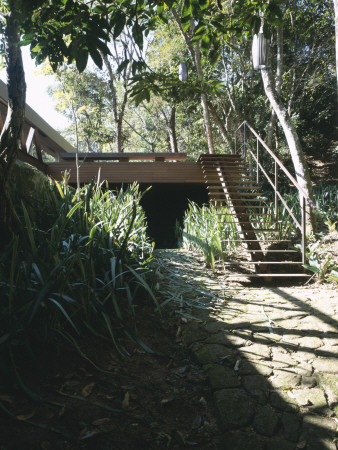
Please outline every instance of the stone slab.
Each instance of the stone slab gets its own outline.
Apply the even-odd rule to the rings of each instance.
[[[248,425],[253,421],[255,410],[253,401],[245,391],[241,389],[224,389],[214,393],[214,399],[221,421],[222,427],[226,430],[234,430]]]

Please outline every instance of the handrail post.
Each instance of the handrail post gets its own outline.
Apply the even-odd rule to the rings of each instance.
[[[302,196],[302,263],[303,265],[306,264],[306,201],[304,196],[300,193],[298,194]]]
[[[243,150],[243,159],[246,160],[246,124],[244,124],[244,135]]]
[[[277,222],[278,220],[278,199],[279,201],[278,196],[278,165],[276,161],[275,162],[275,182],[274,186],[275,194],[275,216]]]
[[[250,176],[254,177],[253,176],[253,166],[252,149],[252,133],[250,133],[249,144],[249,168]]]
[[[235,132],[234,140],[235,152],[235,156],[237,153],[237,129]]]
[[[256,172],[256,181],[258,185],[259,183],[259,161],[260,163],[259,158],[259,142],[257,138],[256,139],[257,146],[256,151],[256,163],[257,167]]]

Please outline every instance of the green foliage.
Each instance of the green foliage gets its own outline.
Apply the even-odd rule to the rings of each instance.
[[[200,207],[191,201],[184,217],[183,228],[181,231],[182,241],[182,246],[190,250],[202,253],[205,259],[206,266],[214,270],[216,261],[219,260],[226,260],[228,253],[236,250],[237,243],[231,241],[234,239],[239,239],[234,221],[231,216],[224,215],[226,209],[217,209],[212,205]]]
[[[79,146],[79,151],[112,151],[113,144],[116,134],[114,127],[114,121],[112,115],[113,102],[112,95],[108,82],[96,71],[92,71],[86,70],[79,74],[75,66],[64,66],[56,71],[55,82],[49,91],[56,102],[56,109],[66,117],[70,123],[69,127],[63,130],[63,135],[76,147],[76,130]]]
[[[97,50],[110,54],[106,43],[109,39],[109,24],[106,18],[107,8],[93,8],[90,4],[73,0],[58,0],[51,2],[43,1],[32,3],[24,15],[15,8],[11,13],[19,15],[23,33],[21,45],[30,45],[31,55],[39,64],[47,59],[55,71],[67,59],[68,63],[75,61],[79,72],[85,70],[89,54],[98,65],[102,67],[102,60]]]
[[[313,211],[319,220],[319,226],[322,228],[324,224],[329,232],[334,231],[336,223],[338,219],[338,194],[336,186],[325,182],[313,187],[313,195],[315,204],[317,209]],[[293,192],[289,189],[285,189],[283,193],[283,197],[293,213],[301,221],[301,210],[298,192]],[[280,205],[279,216],[282,217],[286,221],[290,220],[289,214],[283,205]]]
[[[317,241],[309,246],[308,246],[306,254],[307,264],[304,265],[304,268],[314,273],[314,274],[321,282],[326,279],[331,281],[338,282],[337,271],[338,267],[336,263],[332,259],[332,255],[326,255],[320,247],[321,241]]]
[[[82,188],[78,195],[64,182],[52,186],[46,193],[43,210],[35,224],[31,221],[29,211],[22,205],[21,227],[0,259],[0,355],[5,359],[8,352],[15,353],[25,343],[33,349],[53,342],[62,335],[75,342],[81,334],[89,331],[96,335],[112,340],[120,352],[119,338],[123,332],[129,337],[138,341],[133,325],[134,303],[150,298],[158,305],[147,280],[151,280],[152,274],[149,268],[153,247],[146,236],[146,225],[144,212],[139,205],[140,196],[137,184],[115,193],[92,183]]]
[[[176,103],[193,99],[196,101],[200,98],[201,93],[206,93],[212,95],[219,95],[222,93],[223,83],[215,80],[195,79],[196,80],[191,79],[187,82],[183,83],[179,81],[178,74],[165,73],[144,73],[134,76],[131,82],[132,84],[132,96],[136,104],[139,105],[142,101],[147,100],[149,103],[151,94],[157,95],[162,97],[168,101],[169,99]]]

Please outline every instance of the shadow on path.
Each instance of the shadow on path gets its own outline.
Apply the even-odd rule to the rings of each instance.
[[[272,450],[304,449],[308,450],[337,449],[335,440],[337,429],[338,401],[338,310],[337,293],[332,289],[325,288],[283,287],[244,287],[239,283],[230,283],[224,279],[208,274],[201,261],[189,252],[180,251],[164,251],[158,254],[158,261],[162,275],[161,290],[164,296],[177,306],[176,312],[181,315],[181,329],[182,343],[188,347],[206,372],[224,435],[222,449],[237,450],[257,449]]]

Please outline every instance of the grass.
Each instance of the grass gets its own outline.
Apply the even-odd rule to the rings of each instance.
[[[33,354],[37,354],[36,348],[50,344],[61,337],[79,348],[80,336],[89,332],[96,336],[112,340],[119,352],[123,352],[120,343],[121,332],[138,342],[148,351],[147,346],[139,340],[133,325],[135,314],[134,303],[150,298],[158,308],[157,301],[151,289],[152,272],[150,268],[153,247],[146,234],[146,222],[144,212],[139,204],[141,195],[136,184],[115,193],[93,183],[84,187],[77,193],[64,182],[52,184],[46,193],[35,221],[31,220],[32,215],[25,205],[21,204],[20,217],[21,225],[0,260],[0,352],[1,358],[0,371],[9,373],[9,360],[14,364],[15,354],[25,347]]]

